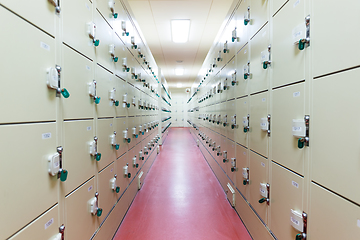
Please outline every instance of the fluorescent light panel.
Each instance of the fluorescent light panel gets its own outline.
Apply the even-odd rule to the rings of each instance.
[[[182,68],[178,68],[176,69],[175,70],[175,75],[180,76],[184,75],[184,69]]]
[[[182,88],[182,83],[177,83],[176,87],[177,85],[177,88]]]
[[[190,24],[190,20],[186,19],[188,20],[171,20],[172,38],[173,42],[178,43],[184,43],[188,41],[189,36]]]

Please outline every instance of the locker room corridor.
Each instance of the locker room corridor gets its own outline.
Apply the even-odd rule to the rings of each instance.
[[[142,187],[135,198],[115,236],[114,240],[127,239],[145,239],[149,240],[174,239],[189,239],[193,240],[200,239],[222,239],[239,239],[246,240],[251,238],[239,217],[230,205],[221,186],[205,160],[195,141],[191,135],[188,128],[171,128],[169,134]]]

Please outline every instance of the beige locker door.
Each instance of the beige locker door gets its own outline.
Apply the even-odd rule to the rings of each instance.
[[[56,90],[47,88],[47,71],[51,68],[55,68],[55,43],[54,39],[8,11],[1,7],[0,10],[0,26],[4,33],[12,33],[10,34],[4,34],[0,40],[0,44],[7,47],[2,47],[2,56],[7,56],[0,59],[0,63],[2,67],[0,75],[2,81],[1,92],[2,99],[6,100],[7,104],[0,107],[1,112],[0,123],[46,121],[55,120],[56,116],[55,107],[56,109]],[[32,36],[25,41],[24,36]],[[27,63],[19,66],[20,62]],[[13,29],[21,29],[21,31],[16,31]],[[21,55],[21,60],[18,59]]]
[[[127,94],[128,89],[128,85],[125,80],[121,79],[116,76],[115,79],[116,92],[116,96],[119,102],[119,106],[117,107],[115,107],[116,115],[118,117],[123,117],[127,116],[127,106],[124,106],[123,99],[124,101],[124,95]],[[127,97],[127,101],[131,100],[128,95]]]
[[[254,93],[266,90],[268,89],[270,84],[269,81],[270,74],[269,72],[269,68],[265,69],[263,67],[263,63],[266,58],[266,54],[268,50],[269,42],[269,24],[265,25],[253,38],[250,43],[251,48],[250,61],[250,70],[251,76],[249,81],[250,83],[250,93]]]
[[[113,0],[97,0],[96,3],[97,10],[101,13],[102,17],[105,18],[105,19],[110,26],[113,27],[114,20],[115,21],[119,21],[117,20],[121,18],[120,14],[124,14],[123,13],[121,10],[123,9],[120,2]],[[111,9],[110,7],[111,5]]]
[[[272,148],[272,156],[274,161],[304,176],[304,163],[305,151],[307,151],[307,147],[300,149],[298,147],[298,138],[293,136],[292,127],[293,120],[303,120],[305,116],[305,87],[303,83],[293,85],[279,89],[273,90],[273,113],[271,117],[271,126]]]
[[[60,228],[59,220],[58,211],[59,213],[58,205],[56,205],[47,211],[28,225],[23,229],[9,239],[10,240],[34,239],[49,239],[59,233],[59,226]]]
[[[114,179],[116,169],[115,168],[115,163],[112,163],[100,172],[98,176],[98,181],[99,203],[99,208],[100,206],[103,210],[103,214],[99,217],[100,222],[102,222],[110,211],[111,209],[114,205],[121,194],[121,188],[119,193],[116,193],[116,186],[119,186],[120,182],[120,178],[123,176],[117,176],[115,183],[115,190],[112,189],[110,185],[110,180]]]
[[[136,97],[137,93],[137,89],[131,85],[128,85],[128,92],[127,90],[128,96],[128,102],[130,103],[130,107],[126,110],[128,110],[128,116],[135,116],[137,111],[137,109],[132,103],[133,97],[135,97],[135,102],[136,100],[137,102],[136,98],[137,99]],[[134,103],[138,104],[136,102]]]
[[[116,92],[118,91],[116,88],[116,83],[115,79],[112,74],[105,69],[98,65],[96,65],[95,72],[95,79],[97,83],[97,94],[101,99],[100,98],[100,103],[96,105],[96,110],[99,118],[106,117],[113,117],[115,114],[115,109],[121,107],[122,99],[115,99],[119,101],[119,105],[117,108],[114,103],[114,102],[110,100],[110,91],[113,91],[115,87]]]
[[[95,48],[95,52],[97,57],[97,62],[101,65],[107,69],[112,72],[114,71],[114,65],[115,63],[109,51],[110,49],[110,45],[114,44],[113,37],[113,31],[106,21],[103,18],[96,10],[95,12],[95,16],[96,32],[96,36],[100,41],[100,45]],[[121,64],[121,59],[118,59],[118,63],[120,61]]]
[[[360,21],[360,17],[357,10],[360,8],[360,2],[348,0],[341,1],[341,5],[334,4],[328,5],[327,1],[321,0],[323,1],[314,1],[313,6],[312,4],[313,12],[311,22],[311,47],[313,50],[313,76],[317,76],[360,65],[360,61],[358,57],[360,51],[353,47],[357,45],[357,34],[351,26],[352,24]],[[331,51],[329,44],[334,43],[342,43],[341,51]],[[346,13],[346,23],[348,26],[344,28],[344,22],[338,20],[342,12]],[[324,6],[326,6],[326,11],[324,11]]]
[[[308,217],[308,235],[309,239],[343,239],[354,240],[358,239],[360,231],[359,227],[360,223],[360,211],[359,206],[354,204],[314,183],[311,183],[311,211]]]
[[[269,92],[266,92],[250,96],[250,124],[249,145],[250,149],[266,157],[268,156],[268,148],[269,138],[267,130],[268,128],[268,117],[269,109],[268,111]]]
[[[25,1],[20,3],[16,1],[10,0],[2,0],[1,3],[4,6],[43,30],[53,36],[55,36],[55,20],[57,15],[55,10],[55,6],[54,6],[48,1],[39,0],[31,1]],[[15,28],[12,26],[13,30],[18,28]],[[25,33],[21,31],[21,35]],[[8,20],[5,22],[7,23],[10,21]],[[4,17],[3,13],[0,14]],[[6,11],[4,8],[2,11]],[[7,13],[11,14],[10,12]],[[23,20],[18,19],[21,21]],[[27,35],[22,35],[25,36]]]
[[[89,36],[88,29],[88,24],[93,22],[92,17],[92,4],[90,1],[86,0],[72,1],[74,0],[62,0],[62,12],[61,14],[63,18],[63,42],[76,50],[90,59],[94,59],[95,47],[93,41]],[[95,39],[97,39],[97,35],[95,32]]]
[[[228,101],[229,100],[237,97],[236,89],[236,85],[232,85],[233,77],[233,73],[237,72],[236,71],[236,56],[232,56],[235,57],[229,62],[224,70],[225,78],[226,79],[227,90],[224,91],[224,95],[225,93]]]
[[[85,120],[81,121],[68,121],[64,122],[64,160],[64,168],[69,171],[69,179],[65,183],[65,193],[68,194],[89,179],[95,174],[95,158],[90,155],[90,144],[94,139],[95,133],[93,120]]]
[[[236,144],[236,160],[237,168],[238,168],[236,172],[236,186],[242,194],[246,199],[249,199],[249,192],[250,190],[249,185],[247,182],[244,186],[244,180],[248,180],[243,176],[243,169],[249,169],[250,172],[249,163],[249,162],[247,158],[249,150],[240,145]],[[247,177],[249,177],[249,173]]]
[[[224,90],[224,82],[227,77],[227,74],[226,67],[220,72],[220,76],[219,81],[221,84],[221,88],[222,92],[219,94],[220,98],[220,102],[225,101],[227,100],[228,90]]]
[[[359,68],[342,73],[325,77],[314,81],[313,86],[313,118],[310,119],[310,144],[312,149],[312,179],[324,186],[360,204],[360,195],[358,191],[354,191],[360,179],[359,146],[360,141],[358,137],[360,132],[358,126],[359,113],[351,106],[355,106],[359,100],[357,89],[358,84]],[[339,130],[334,132],[337,126],[342,126]],[[344,187],[344,182],[346,182],[348,187]],[[334,135],[337,139],[333,141],[329,139],[334,139]],[[326,168],[326,174],[323,173]]]
[[[95,180],[96,179],[92,178],[77,189],[73,192],[65,197],[65,202],[66,220],[65,224],[66,228],[65,235],[65,239],[70,240],[86,239],[90,239],[96,229],[96,226],[100,223],[98,217],[91,214],[88,205],[88,201],[94,197],[95,197]],[[101,198],[100,194],[98,198]],[[98,208],[101,208],[100,204]]]
[[[237,128],[232,128],[232,124],[234,124],[236,123],[232,121],[234,116],[236,115],[236,100],[234,99],[232,100],[227,102],[227,110],[228,108],[227,115],[227,124],[225,128],[226,128],[227,133],[227,137],[233,141],[235,141],[236,135],[235,137],[236,129]]]
[[[258,1],[251,1],[250,8],[250,22],[249,35],[251,39],[259,30],[263,26],[269,21],[269,11],[270,1],[266,0],[260,0]]]
[[[126,58],[126,63],[128,66],[127,60],[129,52],[128,51],[126,47],[117,34],[118,33],[114,33],[113,42],[114,40],[115,50],[115,56],[118,57],[118,61],[119,62],[115,63],[114,71],[117,76],[125,80],[127,78],[128,74],[126,70],[124,68],[124,58]]]
[[[303,210],[303,203],[304,181],[303,177],[300,176],[278,165],[279,164],[272,163],[271,175],[272,177],[270,188],[270,200],[271,215],[270,221],[271,225],[270,228],[275,235],[279,239],[295,239],[296,235],[300,233],[291,224],[291,210],[293,210],[301,214],[302,214]],[[318,226],[320,222],[316,224]]]
[[[237,84],[235,87],[235,93],[236,93],[235,97],[242,97],[248,94],[250,85],[250,80],[249,78],[245,79],[244,76],[244,66],[247,65],[250,60],[249,53],[249,43],[242,48],[242,49],[237,55],[237,63],[236,67],[237,71],[236,76]]]
[[[220,115],[220,119],[218,119],[218,121],[220,120],[219,125],[216,121],[217,130],[219,133],[225,136],[226,136],[226,129],[223,125],[224,121],[224,116],[227,115],[228,110],[227,107],[227,102],[223,102],[219,104],[218,103],[219,111],[218,110],[217,115]]]
[[[249,25],[245,25],[244,22],[244,17],[248,10],[248,6],[250,5],[250,0],[243,0],[237,10],[234,17],[236,19],[237,35],[239,38],[239,40],[237,44],[236,45],[236,50],[235,54],[239,52],[239,50],[243,48],[248,42],[249,38]]]
[[[86,58],[64,45],[62,46],[63,52],[63,57],[64,61],[63,70],[63,86],[70,92],[70,96],[68,99],[64,99],[63,104],[63,113],[64,119],[74,119],[89,118],[93,118],[94,112],[94,106],[95,104],[93,98],[89,94],[89,88],[88,84],[93,82],[93,75],[92,71],[93,63]]]
[[[110,118],[112,119],[98,119],[97,122],[97,127],[98,147],[98,151],[102,154],[101,156],[101,160],[97,162],[97,170],[99,171],[101,170],[112,162],[115,161],[116,157],[116,153],[117,151],[114,146],[111,145],[110,138],[114,133],[114,131],[115,127],[113,126],[114,122],[114,119]],[[116,143],[120,145],[120,147],[123,143],[122,142],[122,132],[117,132],[116,137]]]
[[[260,199],[264,198],[260,192],[260,183],[267,184],[268,182],[268,178],[267,174],[269,165],[268,159],[265,158],[249,150],[250,158],[249,190],[250,194],[249,203],[254,209],[262,220],[268,225],[268,207],[267,202],[259,203]],[[270,188],[271,190],[271,185]]]
[[[128,120],[129,136],[131,138],[131,142],[129,146],[130,149],[140,142],[139,138],[138,129],[139,122],[137,117],[129,117]],[[136,127],[135,136],[133,133],[133,128]]]
[[[270,67],[273,69],[273,87],[276,87],[288,84],[305,79],[305,58],[308,51],[306,47],[302,52],[295,43],[296,40],[298,42],[301,37],[305,37],[305,29],[306,31],[305,19],[306,15],[305,10],[305,1],[289,0],[284,6],[273,18],[273,41],[271,47],[271,58],[272,62]]]
[[[119,198],[125,190],[128,184],[127,178],[125,178],[124,173],[123,167],[126,165],[128,156],[127,156],[128,154],[126,153],[116,160],[115,165],[115,172],[117,175],[117,184],[120,188]],[[130,165],[129,167],[131,167]]]
[[[227,175],[231,181],[231,183],[233,186],[236,182],[236,168],[238,167],[237,163],[236,154],[236,143],[226,139],[228,152],[228,157],[229,161],[226,164],[226,168],[225,170]],[[232,170],[233,167],[232,162],[232,158],[235,158],[235,163],[236,165],[234,169]]]
[[[247,118],[248,112],[248,105],[249,105],[248,101],[249,101],[248,97],[244,97],[236,100],[236,107],[237,123],[238,127],[235,131],[235,141],[240,144],[246,147],[248,146],[247,140],[249,133],[250,132],[244,132],[244,127],[243,120],[244,122],[244,117]]]
[[[4,125],[0,127],[0,135],[2,136],[1,145],[1,151],[3,160],[8,162],[6,168],[2,167],[0,171],[2,178],[10,180],[12,182],[4,181],[0,181],[0,188],[3,193],[0,198],[1,205],[0,209],[3,216],[0,221],[0,238],[5,239],[11,235],[38,216],[46,210],[57,203],[58,199],[58,188],[60,180],[55,177],[50,176],[48,170],[48,158],[57,152],[56,137],[56,123],[40,123],[38,124]],[[24,204],[24,196],[27,196],[26,204]],[[12,208],[8,206],[16,206],[16,211]],[[26,187],[26,184],[31,184],[32,187]],[[28,196],[38,196],[32,198]]]

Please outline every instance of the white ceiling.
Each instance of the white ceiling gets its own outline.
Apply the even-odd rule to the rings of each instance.
[[[133,14],[154,57],[157,64],[162,70],[165,77],[168,83],[169,88],[176,87],[177,83],[182,83],[183,87],[191,87],[198,74],[207,54],[213,43],[224,21],[234,0],[127,0],[130,6]],[[187,43],[173,43],[171,39],[171,26],[170,21],[173,19],[190,19],[191,21],[189,40]],[[174,69],[181,67],[185,69],[184,76],[176,76]],[[184,62],[178,64],[179,60]]]

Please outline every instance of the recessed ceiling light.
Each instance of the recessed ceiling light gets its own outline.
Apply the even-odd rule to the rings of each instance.
[[[172,38],[173,42],[178,43],[184,43],[188,41],[189,35],[190,24],[190,20],[186,19],[184,20],[171,20]]]
[[[175,75],[179,76],[184,75],[184,69],[182,68],[178,68],[176,69],[175,70]]]
[[[183,63],[183,60],[178,60],[175,62],[179,63]]]
[[[177,83],[176,87],[177,85],[177,88],[182,88],[182,83]]]

